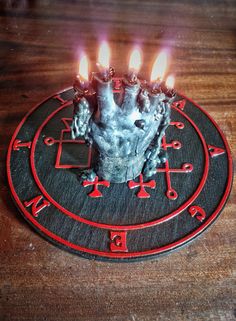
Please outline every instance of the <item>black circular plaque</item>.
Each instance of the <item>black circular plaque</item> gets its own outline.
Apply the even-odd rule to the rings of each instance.
[[[171,123],[162,142],[162,148],[168,152],[168,160],[157,170],[157,174],[146,181],[141,175],[136,179],[123,184],[115,184],[96,178],[95,182],[80,181],[78,173],[83,169],[89,168],[93,158],[93,150],[87,145],[82,137],[76,140],[71,140],[70,129],[73,113],[73,89],[70,88],[49,98],[31,110],[20,123],[13,136],[9,147],[7,161],[7,171],[10,189],[16,204],[26,220],[44,237],[65,249],[87,258],[120,261],[130,261],[149,258],[174,250],[192,240],[204,231],[219,215],[229,195],[232,182],[232,160],[227,142],[218,126],[203,109],[187,98],[181,95],[177,96],[171,108]],[[114,92],[119,92],[119,88],[115,87]]]

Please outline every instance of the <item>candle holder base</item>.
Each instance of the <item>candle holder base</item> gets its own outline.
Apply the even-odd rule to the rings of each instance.
[[[181,95],[177,96],[171,107],[171,122],[162,141],[163,158],[165,162],[157,169],[157,174],[147,179],[141,174],[138,178],[121,184],[111,183],[107,180],[102,180],[95,176],[93,180],[79,178],[80,172],[91,167],[95,155],[90,146],[86,145],[84,138],[80,137],[76,140],[71,139],[71,125],[73,114],[73,89],[68,89],[49,98],[29,112],[20,123],[14,134],[9,147],[7,161],[7,172],[11,193],[18,208],[30,225],[45,238],[64,249],[90,259],[121,261],[130,261],[147,259],[166,253],[178,248],[194,239],[209,227],[219,215],[229,195],[232,182],[232,160],[227,142],[219,128],[206,112],[189,99]],[[114,92],[120,91],[115,83]]]

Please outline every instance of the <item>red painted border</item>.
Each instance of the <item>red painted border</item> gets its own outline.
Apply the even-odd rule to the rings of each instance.
[[[90,249],[76,245],[63,239],[57,235],[47,230],[46,228],[39,224],[25,208],[18,197],[15,191],[12,180],[11,176],[10,167],[10,160],[13,143],[16,137],[16,136],[25,120],[32,112],[44,102],[54,96],[51,96],[36,106],[30,111],[27,114],[22,120],[14,133],[10,143],[7,155],[7,173],[9,185],[13,196],[17,204],[22,212],[30,222],[42,232],[46,236],[74,250],[84,252],[93,255],[103,256],[103,257],[116,259],[117,258],[132,258],[143,257],[163,253],[174,249],[182,245],[191,240],[197,236],[207,228],[216,218],[222,209],[230,193],[233,173],[233,168],[232,159],[229,148],[228,144],[221,130],[213,119],[198,105],[194,102],[183,95],[182,96],[190,101],[206,115],[210,119],[217,129],[225,145],[228,157],[228,162],[229,172],[227,185],[223,196],[217,208],[208,219],[197,229],[180,240],[161,247],[146,251],[136,252],[118,253],[106,252]]]
[[[71,212],[65,208],[56,201],[50,196],[46,190],[38,177],[34,161],[34,156],[37,142],[41,132],[43,128],[48,122],[56,114],[64,108],[70,105],[71,102],[66,102],[57,109],[52,112],[44,121],[40,126],[35,134],[32,144],[30,158],[31,168],[34,179],[39,188],[48,201],[58,208],[61,212],[75,220],[89,225],[95,227],[112,230],[120,230],[124,231],[141,229],[154,226],[160,224],[169,220],[180,214],[197,198],[204,186],[207,179],[209,167],[209,157],[207,145],[200,131],[197,126],[192,119],[187,116],[183,111],[179,109],[174,107],[174,109],[187,119],[194,128],[199,136],[203,146],[205,158],[205,166],[202,178],[196,190],[192,196],[183,204],[179,208],[172,212],[158,219],[144,223],[139,224],[123,225],[114,225],[96,222],[86,219],[82,217],[77,214]]]

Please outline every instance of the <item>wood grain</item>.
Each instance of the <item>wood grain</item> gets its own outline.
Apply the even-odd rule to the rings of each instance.
[[[236,320],[235,297],[235,250],[236,246],[235,217],[236,194],[234,185],[231,196],[220,218],[208,232],[195,242],[181,250],[157,260],[130,264],[104,263],[85,260],[60,250],[42,239],[20,217],[10,197],[5,176],[5,157],[8,144],[15,128],[23,116],[32,106],[51,94],[71,85],[77,66],[78,53],[81,48],[87,51],[94,69],[99,40],[106,36],[112,48],[112,64],[120,76],[126,69],[128,53],[134,43],[140,43],[144,54],[144,61],[141,73],[143,77],[148,77],[154,56],[161,47],[168,47],[171,52],[171,71],[175,73],[177,80],[176,87],[205,108],[218,123],[227,137],[235,161],[236,143],[236,4],[234,0],[164,1],[112,0],[82,1],[0,1],[0,64],[1,68],[0,149],[1,182],[0,219],[0,274],[1,292],[0,319],[6,321],[31,320],[136,321],[173,320]]]

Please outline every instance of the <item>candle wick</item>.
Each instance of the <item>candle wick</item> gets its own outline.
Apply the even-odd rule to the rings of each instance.
[[[163,91],[163,85],[162,78],[158,77],[160,78],[158,78],[153,82],[151,86],[152,90],[152,92],[155,94],[164,92]]]
[[[84,79],[84,78],[79,75],[76,75],[75,81],[73,86],[74,90],[79,97],[81,97],[88,94],[90,89],[89,88],[89,81]]]
[[[137,75],[135,71],[131,69],[128,74],[127,77],[130,84],[133,85],[137,84],[138,79]]]
[[[97,66],[99,70],[100,78],[102,81],[107,82],[114,76],[115,72],[114,68],[112,67],[106,68],[101,65],[102,64],[96,63]]]

